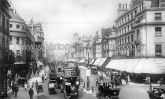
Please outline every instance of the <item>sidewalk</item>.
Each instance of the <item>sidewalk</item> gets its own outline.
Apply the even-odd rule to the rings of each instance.
[[[19,99],[29,99],[30,97],[27,89],[26,92],[23,87],[20,87],[16,98],[13,94],[12,96],[12,94],[5,98],[6,99],[16,99],[14,98]],[[37,96],[34,95],[33,99],[38,99]]]
[[[28,94],[29,89],[28,89],[25,91],[23,87],[19,87],[19,90],[16,98],[19,99],[27,99],[31,98],[29,96],[29,92]],[[12,95],[12,90],[11,89],[7,92],[8,96],[4,99],[15,99],[15,97],[16,96]],[[33,99],[38,99],[38,96],[35,89],[35,86],[33,87],[34,95]],[[30,78],[35,77],[33,76],[37,76],[32,73]],[[42,93],[38,94],[41,95],[42,95]],[[40,73],[42,71],[41,69]]]

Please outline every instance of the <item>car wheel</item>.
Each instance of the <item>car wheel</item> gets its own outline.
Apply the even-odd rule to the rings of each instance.
[[[104,99],[110,99],[107,95]]]

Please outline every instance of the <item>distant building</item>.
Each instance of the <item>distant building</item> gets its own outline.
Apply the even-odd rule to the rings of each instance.
[[[9,45],[9,34],[10,36],[9,27],[9,18],[10,20],[9,9],[10,5],[8,1],[9,0],[0,0],[0,93],[4,92],[7,96],[7,75],[8,65],[8,61]]]
[[[115,30],[115,27],[111,28],[105,28],[101,29],[102,31],[102,40],[101,45],[102,43],[102,58],[106,58],[115,56],[116,54],[116,42],[115,44],[116,37],[115,32],[116,34]]]
[[[95,53],[94,51],[95,55],[94,54],[95,58],[102,58],[102,31],[100,30],[96,32],[94,39],[94,44],[93,42],[94,46],[94,48],[95,50],[94,49]]]
[[[130,9],[128,9],[127,5],[121,4],[119,5],[119,9],[118,11],[119,15],[115,22],[116,34],[117,56],[137,57],[145,57],[143,56],[152,57],[160,57],[165,56],[165,46],[165,30],[164,32],[165,26],[165,0],[132,0]]]
[[[44,56],[44,50],[45,52],[44,47],[44,34],[42,26],[43,25],[39,22],[34,22],[32,18],[31,21],[28,27],[29,27],[30,31],[35,38],[35,44],[36,48],[35,49],[35,53],[36,55],[35,60],[39,60],[42,61]]]

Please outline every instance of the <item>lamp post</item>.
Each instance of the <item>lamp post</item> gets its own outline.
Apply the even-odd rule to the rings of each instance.
[[[89,50],[90,50],[89,46],[90,48],[89,44],[90,40],[88,38],[87,43],[87,48],[86,46],[87,52],[87,66],[88,68],[86,73],[87,77],[87,90],[91,89],[90,88],[90,72],[89,59]]]

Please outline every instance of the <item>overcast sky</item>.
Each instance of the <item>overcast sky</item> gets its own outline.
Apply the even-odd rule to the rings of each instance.
[[[115,20],[117,16],[117,12],[118,4],[121,3],[128,3],[131,1],[129,0],[11,0],[15,8],[21,17],[22,17],[28,24],[32,18],[36,21],[40,21],[43,25],[45,36],[46,42],[61,43],[66,43],[70,42],[74,33],[77,32],[81,35],[86,35],[90,34],[94,35],[96,31],[102,28],[103,27],[110,27],[114,24],[114,20]]]

